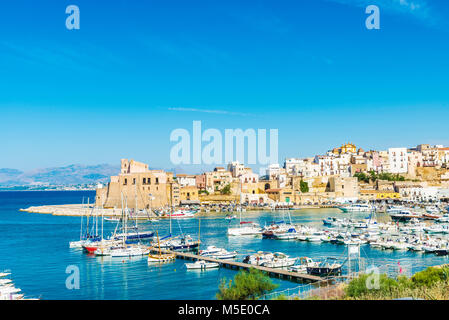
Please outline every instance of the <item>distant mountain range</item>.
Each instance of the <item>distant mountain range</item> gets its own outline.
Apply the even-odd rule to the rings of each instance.
[[[16,169],[5,168],[0,170],[0,186],[21,186],[44,185],[74,185],[85,184],[104,183],[109,181],[110,176],[119,174],[120,170],[120,166],[115,166],[107,164],[95,165],[78,165],[74,164],[69,166],[38,169],[24,172]]]

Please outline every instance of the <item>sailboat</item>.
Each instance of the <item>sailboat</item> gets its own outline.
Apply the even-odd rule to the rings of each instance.
[[[94,222],[93,213],[95,209],[95,207],[94,206],[90,212],[90,215],[86,215],[86,229],[84,234],[83,231],[83,220],[84,216],[85,215],[81,214],[80,239],[79,241],[72,241],[69,243],[69,247],[72,248],[79,249],[83,248],[83,246],[92,242],[95,242],[100,240],[100,239],[97,234],[99,233],[93,231],[95,230],[94,226],[95,226]],[[89,233],[89,225],[90,217],[92,217],[92,222],[93,226],[92,229],[92,233]],[[89,208],[89,199],[88,197],[87,204],[87,208]],[[82,206],[84,210],[84,204],[84,197],[83,200],[83,204]]]
[[[217,268],[219,267],[219,263],[215,262],[209,262],[202,260],[198,260],[192,263],[185,263],[187,270],[204,270],[213,268]],[[200,228],[201,220],[199,220],[199,235],[200,233]],[[198,242],[200,242],[199,239]]]
[[[176,250],[194,250],[199,247],[200,241],[198,240],[194,240],[191,236],[187,234],[183,234],[181,229],[181,235],[182,236],[172,237],[172,231],[171,210],[169,219],[170,218],[169,222],[170,230],[169,235],[161,239],[163,242],[159,244],[163,249]],[[178,226],[180,227],[178,220]],[[155,246],[155,244],[152,245]]]
[[[228,235],[233,236],[258,235],[262,234],[262,230],[258,224],[251,221],[242,221],[241,212],[240,210],[240,220],[239,227],[228,228],[228,232],[227,230]]]
[[[121,218],[121,221],[124,221],[123,226],[126,227],[126,231],[118,234],[115,234],[114,239],[117,240],[122,240],[124,237],[127,244],[138,242],[141,240],[146,240],[150,239],[154,236],[154,232],[150,230],[144,231],[138,231],[138,226],[137,213],[135,216],[135,224],[133,228],[137,231],[135,232],[128,232],[127,217],[130,216],[130,212],[128,208],[126,198],[125,199],[125,208],[124,217]],[[137,195],[135,199],[136,202],[135,205],[137,209]],[[137,212],[137,210],[134,211]]]
[[[162,254],[160,244],[158,233],[158,231],[156,231],[158,247],[158,254],[152,254],[150,250],[150,252],[148,255],[148,262],[169,262],[175,260],[176,257],[174,253],[166,253]]]

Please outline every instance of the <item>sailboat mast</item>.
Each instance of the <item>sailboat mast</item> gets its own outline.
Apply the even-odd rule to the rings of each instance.
[[[200,234],[200,232],[201,228],[200,230],[201,224],[201,218],[199,218],[199,225],[198,240],[198,249],[200,249],[200,242],[201,244],[200,237],[201,232]]]
[[[137,193],[137,181],[135,185],[135,220],[136,232],[138,235],[138,229],[137,231],[138,224],[138,220],[137,213],[138,215],[138,211],[137,207],[138,209]]]
[[[161,250],[159,238],[158,234],[158,230],[156,230],[157,235],[157,239],[159,251],[159,256],[161,256]]]
[[[98,234],[98,219],[99,213],[98,215],[98,210],[96,210],[96,230],[95,235],[97,238]],[[95,207],[94,208],[95,210]]]
[[[127,225],[128,213],[127,198],[125,195],[125,223],[124,225],[125,231],[123,239],[123,245],[125,245],[127,236]]]
[[[170,206],[169,221],[170,235],[171,237],[172,231],[172,224],[171,219],[173,206],[172,199],[172,188],[173,182],[171,182],[170,185]]]
[[[82,240],[83,219],[84,207],[84,198],[83,196],[82,203],[81,217],[80,232],[80,240]]]

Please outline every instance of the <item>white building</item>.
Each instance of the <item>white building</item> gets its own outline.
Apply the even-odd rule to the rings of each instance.
[[[270,179],[274,179],[278,178],[281,171],[280,165],[278,164],[270,164],[266,170],[266,174],[269,178]]]
[[[239,176],[239,178],[241,183],[258,183],[259,181],[259,175],[255,173],[251,172],[246,172]]]
[[[181,188],[191,186],[196,186],[196,176],[194,175],[179,174],[176,176],[179,185]]]
[[[292,175],[296,175],[299,170],[304,164],[304,160],[297,158],[286,158],[284,163],[284,167],[287,173],[288,174]]]
[[[389,148],[388,150],[389,168],[389,172],[392,173],[407,173],[408,169],[408,158],[407,149],[405,148]]]
[[[439,196],[441,191],[439,187],[413,187],[411,188],[404,188],[400,190],[401,196],[401,197],[414,201],[435,201],[439,200]]]

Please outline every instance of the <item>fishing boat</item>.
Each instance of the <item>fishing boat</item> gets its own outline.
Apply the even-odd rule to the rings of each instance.
[[[208,269],[217,268],[219,267],[219,263],[213,262],[207,262],[203,260],[199,260],[193,263],[185,263],[186,268],[189,270],[204,270]]]

